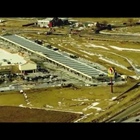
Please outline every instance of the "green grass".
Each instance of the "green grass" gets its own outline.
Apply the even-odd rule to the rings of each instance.
[[[34,107],[44,107],[44,105],[48,105],[52,106],[57,109],[59,109],[60,108],[58,104],[58,102],[62,102],[64,109],[69,109],[69,106],[71,106],[73,104],[84,102],[82,101],[73,101],[73,99],[77,99],[79,98],[85,100],[83,99],[87,99],[90,101],[84,101],[86,102],[90,103],[90,104],[96,101],[96,99],[100,99],[103,105],[104,99],[109,99],[115,96],[117,96],[127,89],[129,86],[130,85],[125,85],[127,86],[123,88],[123,90],[119,88],[121,87],[114,87],[114,94],[111,94],[110,90],[110,86],[100,87],[79,87],[81,88],[74,90],[76,89],[66,88],[49,88],[42,90],[44,89],[38,90],[31,90],[26,91],[26,93],[28,97],[29,100]],[[79,106],[72,106],[74,107],[70,107],[74,112],[75,109],[81,111],[81,107],[79,110]],[[5,98],[5,95],[1,95],[1,98]],[[11,95],[10,93],[6,95],[10,97],[11,97]],[[104,104],[102,107],[102,105],[99,107],[104,108]],[[7,105],[9,105],[8,103],[7,101]],[[21,101],[20,105],[22,103]],[[18,94],[17,97],[18,99]],[[10,102],[12,102],[11,100]],[[6,103],[5,104],[6,106]]]
[[[102,121],[106,118],[107,120],[107,117],[112,116],[124,109],[126,108],[135,102],[139,101],[139,99],[140,93],[138,89],[140,88],[135,88],[137,89],[132,90],[126,94],[126,96],[123,100],[115,101],[113,103],[110,107],[108,106],[105,112],[101,112],[99,115],[95,116],[91,116],[84,120],[82,121],[87,122],[92,120],[93,121],[103,122]],[[130,85],[130,83],[127,84]],[[133,85],[135,85],[134,83]],[[118,103],[119,101],[119,105]],[[132,84],[131,85],[132,87]]]
[[[93,114],[97,113],[101,114],[102,112],[103,111],[98,111],[95,109],[91,109],[83,110],[85,109],[93,103],[95,102],[99,102],[99,104],[95,107],[99,107],[103,110],[105,110],[112,104],[116,104],[110,100],[113,97],[119,96],[119,95],[130,87],[131,87],[132,82],[134,83],[135,81],[128,80],[128,83],[124,85],[120,86],[114,86],[113,91],[114,89],[114,93],[111,93],[110,90],[110,86],[90,87],[79,87],[78,89],[68,88],[55,88],[37,89],[27,90],[25,91],[28,97],[28,99],[34,107],[45,108],[51,110],[71,111],[78,112],[82,112],[85,114],[93,113],[92,117],[88,118],[88,120],[89,121],[95,117],[95,115]],[[17,92],[16,93],[12,92],[6,92],[8,93],[4,93],[0,94],[0,105],[3,106],[17,106],[20,104],[27,106],[23,97],[23,95]],[[52,109],[44,106],[46,106],[47,105],[54,107]],[[57,102],[61,102],[62,103],[60,107]],[[27,121],[33,121],[35,120],[30,119]],[[78,99],[81,99],[81,101],[78,101]],[[83,121],[87,121],[87,120],[83,120]]]
[[[8,92],[2,92],[4,93],[0,93],[0,105],[4,105],[2,106],[6,105],[17,106],[21,104],[26,105],[26,102],[23,95],[18,92],[13,92],[11,93],[10,91],[10,95]]]
[[[65,51],[72,53],[73,53],[79,56],[88,59],[85,56],[85,55],[88,56],[89,60],[94,61],[92,62],[97,62],[108,63],[98,59],[100,58],[96,56],[92,56],[86,53],[79,51],[82,50],[95,54],[95,53],[104,55],[102,56],[105,57],[106,57],[115,62],[116,61],[120,64],[125,66],[127,67],[131,66],[130,65],[123,57],[129,57],[133,60],[137,61],[138,64],[139,59],[135,59],[137,56],[138,58],[139,53],[137,53],[136,56],[134,52],[131,51],[131,54],[130,51],[119,51],[109,47],[109,45],[112,45],[120,47],[124,47],[125,48],[128,44],[128,48],[134,46],[134,48],[138,48],[138,44],[130,43],[132,44],[127,43],[120,46],[121,44],[122,43],[114,42],[98,41],[94,40],[89,42],[90,43],[94,43],[96,45],[101,45],[110,49],[110,51],[99,48],[95,48],[88,46],[90,47],[86,47],[82,44],[86,42],[86,40],[79,41],[79,43],[78,43],[79,37],[78,39],[74,37],[75,40],[73,42],[75,45],[67,43],[68,42],[65,42],[63,43],[63,37],[60,42],[60,40],[56,38],[53,39],[54,43],[53,44],[57,43],[57,45],[56,46],[62,50]],[[124,74],[133,74],[133,72],[128,71],[118,67],[121,71],[124,71]],[[63,44],[62,45],[63,46],[58,46],[59,43]],[[77,45],[82,45],[79,47],[80,46],[76,46],[76,43],[78,44]],[[134,53],[134,59],[131,57],[133,57],[133,53]],[[121,55],[123,56],[121,57],[117,55]],[[116,67],[118,66],[113,65]],[[68,41],[69,42],[70,38]],[[113,54],[114,53],[115,53],[117,54]],[[111,63],[110,65],[112,65]]]
[[[94,102],[96,99],[100,99],[101,101],[105,99],[109,99],[113,97],[115,95],[110,93],[110,86],[105,86],[107,87],[80,87],[79,89],[63,88],[52,88],[33,90],[29,90],[25,91],[27,95],[29,100],[34,107],[44,107],[45,105],[49,105],[54,107],[54,109],[61,109],[58,104],[58,102],[62,102],[65,111],[65,109],[69,109],[69,106],[74,112],[75,110],[82,111],[80,107],[79,109],[79,106],[70,106],[73,104],[84,102],[83,101],[73,101],[73,99],[88,99],[88,101],[84,101],[86,102],[90,104]],[[0,95],[0,105],[16,105],[23,104],[25,105],[24,97],[20,93],[12,94],[9,92],[10,93]],[[122,92],[120,92],[118,87],[114,87],[114,91],[116,97],[118,95]],[[104,109],[104,106],[100,106],[103,107]]]

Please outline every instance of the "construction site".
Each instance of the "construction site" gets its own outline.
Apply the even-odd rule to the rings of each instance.
[[[130,106],[138,103],[139,92],[138,92],[140,77],[140,70],[139,68],[140,62],[138,58],[139,54],[139,33],[140,29],[139,24],[139,18],[128,19],[124,18],[117,19],[113,18],[108,18],[104,19],[100,18],[56,18],[3,18],[0,23],[0,78],[0,106],[16,110],[26,108],[26,109],[39,110],[46,111],[48,115],[52,114],[52,119],[47,118],[39,119],[32,117],[29,121],[26,116],[23,119],[19,118],[11,118],[9,113],[9,119],[0,121],[12,121],[33,122],[39,122],[43,120],[45,122],[104,122],[109,120],[112,121],[112,117]],[[132,116],[135,114],[139,114],[138,110],[132,114],[130,113],[117,120],[119,122]],[[56,120],[55,111],[58,117]],[[116,108],[114,113],[114,108]]]

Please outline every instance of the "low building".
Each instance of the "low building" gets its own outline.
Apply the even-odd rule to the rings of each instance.
[[[45,18],[47,19],[38,20],[37,22],[37,26],[41,27],[45,27],[48,28],[50,23],[50,21],[54,18]]]
[[[27,61],[26,63],[18,65],[18,67],[21,73],[35,72],[37,68],[37,64],[35,62],[31,61]]]
[[[69,23],[68,18],[44,18],[46,19],[38,20],[37,22],[37,26],[42,27],[47,27],[45,28],[51,27],[64,25],[68,25]]]
[[[1,62],[0,67],[0,73],[7,73],[11,72],[12,68],[12,65],[7,65],[9,64],[3,65]]]
[[[37,64],[34,62],[33,61],[24,59],[25,58],[21,56],[17,53],[15,53],[13,54],[2,49],[0,49],[0,73],[16,73],[31,72],[35,72],[37,68]]]
[[[125,80],[123,81],[127,80],[128,76],[127,78],[127,75],[121,75],[122,80]]]

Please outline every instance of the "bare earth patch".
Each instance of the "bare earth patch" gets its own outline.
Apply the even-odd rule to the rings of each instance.
[[[43,109],[34,109],[18,107],[6,106],[1,106],[0,109],[0,122],[72,122],[77,119],[80,118],[80,114],[73,113],[67,112],[52,111],[50,110],[47,111]]]

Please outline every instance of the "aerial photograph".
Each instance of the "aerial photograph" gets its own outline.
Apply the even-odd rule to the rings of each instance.
[[[140,18],[136,17],[63,17],[0,17],[0,122],[19,122],[68,123],[126,123],[131,122],[136,123],[140,123],[140,90],[139,92],[140,81]]]

